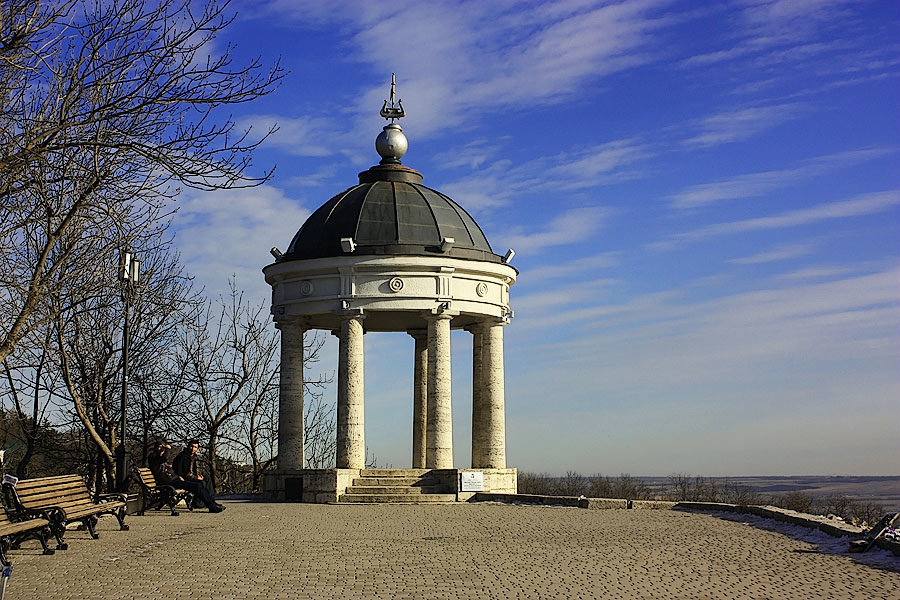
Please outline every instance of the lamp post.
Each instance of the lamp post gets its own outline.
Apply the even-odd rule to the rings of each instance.
[[[138,283],[141,262],[130,251],[121,251],[120,255],[118,279],[123,283],[122,296],[124,307],[124,319],[122,357],[122,382],[120,416],[120,427],[119,444],[115,450],[116,466],[116,492],[127,493],[129,462],[125,444],[126,436],[126,417],[129,347],[129,320],[130,306]]]

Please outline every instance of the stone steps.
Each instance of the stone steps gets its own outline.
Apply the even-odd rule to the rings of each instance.
[[[408,495],[437,494],[447,493],[446,486],[435,484],[424,486],[385,486],[363,485],[354,485],[347,488],[347,494],[361,494],[368,495],[385,494],[389,495],[396,494]]]
[[[370,485],[381,486],[400,486],[427,485],[433,480],[429,478],[413,477],[362,477],[358,478],[353,478],[352,486],[366,486]]]
[[[364,469],[360,471],[360,477],[420,477],[429,473],[430,469],[412,469],[379,468],[375,469]]]
[[[429,469],[364,469],[339,498],[339,503],[419,503],[456,502],[456,495],[448,493],[447,486],[439,483],[435,478],[431,477]]]
[[[429,503],[443,503],[456,502],[456,498],[455,494],[421,494],[417,495],[413,494],[341,494],[339,503],[406,503],[410,504]]]

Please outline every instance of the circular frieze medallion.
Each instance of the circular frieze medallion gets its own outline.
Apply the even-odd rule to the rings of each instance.
[[[398,277],[394,277],[389,280],[389,288],[392,292],[396,293],[401,291],[404,287],[404,283],[402,279]]]
[[[300,285],[300,291],[303,296],[310,296],[313,292],[313,286],[312,282],[308,280],[303,280]]]
[[[476,292],[479,297],[483,297],[487,294],[488,288],[487,284],[483,282],[479,282],[476,286]]]

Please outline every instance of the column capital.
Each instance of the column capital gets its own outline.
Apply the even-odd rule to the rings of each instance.
[[[426,321],[431,322],[439,321],[444,320],[449,320],[453,318],[460,313],[456,312],[438,309],[433,309],[432,311],[424,313],[423,316]]]
[[[509,320],[499,317],[487,317],[463,328],[468,332],[473,334],[480,333],[484,333],[486,329],[495,326],[499,326],[503,327],[509,324]]]
[[[334,312],[343,320],[351,320],[349,319],[361,320],[365,319],[367,315],[362,308],[348,308],[344,309],[338,310]]]
[[[287,318],[282,318],[275,322],[275,327],[280,330],[287,329],[299,329],[305,331],[311,329],[309,318],[303,317],[289,317]]]
[[[427,329],[415,329],[413,330],[407,330],[407,334],[417,340],[427,340]]]

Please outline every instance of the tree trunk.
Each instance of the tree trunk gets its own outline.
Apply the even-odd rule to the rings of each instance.
[[[207,453],[209,464],[209,476],[211,485],[213,490],[218,490],[218,469],[216,463],[216,450],[218,439],[217,428],[209,431],[209,441]]]

